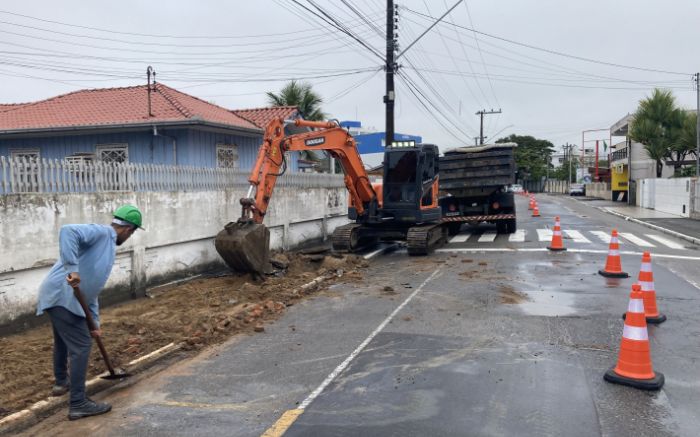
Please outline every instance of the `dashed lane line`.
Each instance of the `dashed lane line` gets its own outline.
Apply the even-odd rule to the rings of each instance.
[[[540,241],[551,241],[553,232],[551,229],[537,229],[538,239]]]
[[[518,230],[514,233],[509,235],[509,242],[524,242],[525,240],[526,231],[522,229],[521,229],[519,230]]]
[[[652,239],[672,249],[684,250],[685,248],[684,246],[680,244],[661,236],[652,234],[645,234],[648,238]]]
[[[453,243],[462,243],[467,241],[471,235],[470,233],[464,233],[455,236],[448,242]]]
[[[625,239],[640,247],[648,247],[652,248],[657,246],[631,233],[626,233],[620,232],[619,235]]]
[[[493,242],[497,236],[497,232],[485,232],[479,237],[478,242],[482,243],[485,242]]]
[[[589,231],[590,233],[594,235],[601,240],[604,244],[609,244],[611,239],[611,235],[608,233],[604,231]]]
[[[388,316],[379,325],[341,364],[337,366],[315,390],[295,409],[288,410],[269,428],[260,437],[280,437],[287,431],[304,411],[323,391],[365,348],[418,293],[440,272],[439,267],[426,279]]]
[[[442,253],[477,253],[500,252],[549,252],[548,248],[441,248],[435,250],[435,252]],[[700,257],[687,256],[683,255],[661,254],[655,253],[652,257],[657,258],[700,261]],[[608,250],[585,249],[567,248],[567,253],[607,254]],[[643,252],[627,251],[620,251],[620,255],[642,256]]]
[[[591,241],[587,238],[580,232],[576,230],[564,230],[564,233],[575,242],[578,243],[591,243]]]

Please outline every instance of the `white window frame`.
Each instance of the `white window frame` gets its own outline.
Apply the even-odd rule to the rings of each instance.
[[[240,168],[240,162],[238,150],[238,146],[234,143],[232,144],[216,143],[216,168],[231,168],[236,170]],[[233,166],[226,166],[220,165],[223,163],[219,159],[219,152],[224,150],[229,151],[233,151],[235,155],[235,159],[233,161]]]
[[[37,164],[35,168],[28,171],[24,169],[20,170],[17,176],[27,184],[22,188],[21,192],[37,192],[40,190],[39,183],[39,166],[41,158],[40,148],[13,148],[9,150],[11,160],[21,158],[26,155],[36,155],[36,159],[35,164]],[[32,188],[32,183],[34,184],[34,188]]]
[[[97,144],[95,147],[95,159],[98,161],[105,162],[102,158],[102,153],[112,151],[125,151],[125,159],[124,163],[129,163],[129,150],[128,143],[112,143],[110,144]]]

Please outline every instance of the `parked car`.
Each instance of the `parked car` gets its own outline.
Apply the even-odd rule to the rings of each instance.
[[[522,185],[518,184],[512,184],[509,189],[510,192],[516,193],[520,193],[524,191]]]
[[[583,184],[572,184],[570,185],[569,194],[572,196],[585,196],[585,185]]]

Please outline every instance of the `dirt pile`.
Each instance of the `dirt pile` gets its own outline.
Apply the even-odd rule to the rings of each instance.
[[[340,281],[354,281],[362,278],[361,268],[368,266],[363,259],[350,255],[339,256],[315,253],[310,255],[300,254],[277,254],[272,258],[280,269],[263,280],[256,280],[249,275],[240,276],[227,273],[198,279],[176,285],[151,290],[146,298],[130,301],[101,311],[103,339],[116,367],[172,342],[185,342],[186,348],[196,349],[209,344],[220,342],[237,333],[264,331],[264,322],[278,317],[285,309],[314,288],[300,290],[301,286],[320,276],[324,277],[323,286]],[[0,417],[21,409],[47,396],[53,383],[52,360],[52,336],[50,324],[16,335],[0,338]],[[93,347],[87,378],[102,373],[105,369],[96,347]]]

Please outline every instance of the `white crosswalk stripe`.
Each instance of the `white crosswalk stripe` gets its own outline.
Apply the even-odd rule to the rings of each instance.
[[[591,241],[584,236],[581,232],[574,230],[565,230],[564,233],[576,243],[591,243]]]
[[[509,242],[524,242],[526,233],[525,230],[521,229],[519,230],[518,230],[514,233],[509,235]]]
[[[540,241],[551,241],[553,233],[551,229],[537,229],[538,239]]]
[[[603,242],[607,244],[610,244],[611,234],[608,233],[603,231],[590,231],[590,233],[594,235],[598,238]]]
[[[451,240],[450,238],[450,243],[462,243],[467,241],[471,235],[470,233],[465,233],[454,236]]]
[[[650,234],[644,234],[648,237],[672,249],[684,249],[686,248],[682,245],[666,238],[662,237],[658,235]]]
[[[497,236],[497,232],[487,232],[485,233],[484,233],[479,237],[478,242],[482,243],[485,242],[493,242]]]
[[[634,244],[640,247],[652,247],[650,248],[656,247],[655,245],[633,234],[629,233],[624,233],[620,232],[619,235]]]

